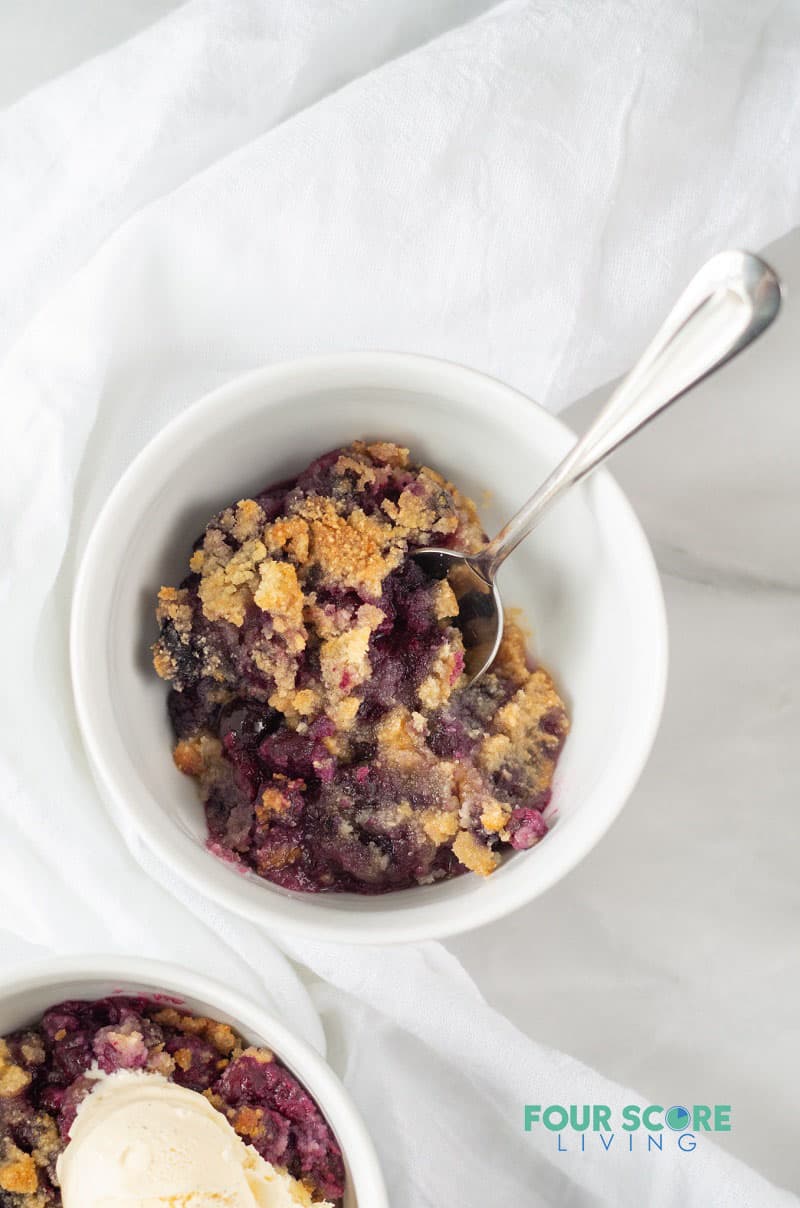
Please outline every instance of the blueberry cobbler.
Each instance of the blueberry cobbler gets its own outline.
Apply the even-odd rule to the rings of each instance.
[[[355,443],[323,455],[296,478],[233,504],[212,519],[193,549],[189,573],[179,587],[162,587],[156,608],[161,634],[154,647],[154,669],[171,684],[168,706],[176,740],[174,763],[199,784],[213,852],[289,890],[380,892],[435,882],[470,870],[486,877],[497,867],[505,850],[530,848],[544,836],[554,768],[569,726],[564,706],[547,671],[530,663],[520,627],[508,622],[496,663],[477,683],[467,687],[456,597],[447,580],[429,579],[409,553],[429,544],[473,552],[486,542],[475,506],[439,474],[410,460],[408,451],[392,443]]]
[[[225,1204],[235,1208],[272,1208],[340,1206],[344,1188],[344,1167],[339,1147],[313,1099],[268,1049],[249,1047],[229,1025],[141,998],[114,997],[96,1001],[67,1001],[48,1010],[38,1024],[0,1039],[0,1208],[101,1208],[113,1204],[136,1206]]]

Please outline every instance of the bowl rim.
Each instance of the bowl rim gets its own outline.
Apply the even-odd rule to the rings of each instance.
[[[40,959],[0,974],[0,1004],[14,996],[38,991],[72,982],[104,981],[159,986],[165,994],[196,999],[228,1016],[244,1032],[257,1034],[311,1093],[334,1132],[345,1157],[352,1190],[359,1204],[369,1208],[389,1208],[388,1194],[375,1147],[360,1113],[345,1087],[323,1056],[254,999],[225,984],[178,963],[116,954],[91,954]]]
[[[659,575],[648,541],[627,498],[604,467],[592,474],[593,511],[613,513],[638,549],[627,570],[636,580],[637,613],[648,618],[649,693],[636,714],[636,728],[615,771],[614,792],[594,814],[583,819],[580,830],[539,875],[538,883],[531,892],[523,879],[503,883],[503,891],[473,893],[448,911],[449,903],[429,904],[414,917],[381,909],[381,895],[368,899],[372,909],[357,913],[333,912],[309,894],[290,911],[284,903],[293,899],[265,892],[256,899],[240,889],[250,885],[237,871],[187,839],[185,843],[172,842],[161,814],[161,807],[143,785],[140,792],[126,791],[98,734],[105,718],[91,683],[96,673],[97,628],[92,613],[93,584],[107,576],[106,551],[114,547],[115,518],[129,498],[135,507],[135,485],[199,424],[257,389],[315,381],[326,376],[345,386],[351,375],[383,373],[386,380],[375,387],[404,380],[408,389],[447,387],[464,395],[465,407],[488,406],[490,396],[512,409],[532,409],[550,440],[565,451],[576,437],[566,424],[513,387],[475,369],[433,357],[410,353],[368,351],[307,356],[263,366],[229,380],[188,406],[155,433],[125,469],[100,510],[84,548],[73,589],[70,625],[70,662],[73,693],[79,728],[97,785],[125,841],[141,864],[132,834],[141,835],[150,851],[194,889],[253,923],[297,937],[346,943],[402,943],[444,938],[473,930],[507,915],[552,887],[588,854],[623,809],[649,757],[661,717],[666,689],[668,650],[666,613]],[[212,870],[211,859],[218,860],[219,870]]]

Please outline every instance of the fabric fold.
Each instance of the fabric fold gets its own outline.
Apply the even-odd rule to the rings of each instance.
[[[705,1208],[710,1203],[781,1208],[798,1202],[705,1140],[691,1157],[558,1153],[547,1135],[523,1131],[524,1102],[640,1102],[634,1094],[570,1058],[526,1039],[487,1004],[453,955],[437,944],[383,952],[274,940],[193,893],[128,835],[124,845],[88,775],[71,699],[67,655],[69,601],[80,552],[104,499],[126,465],[167,420],[208,390],[256,365],[306,353],[357,348],[407,349],[466,363],[509,381],[554,410],[622,370],[699,263],[726,244],[761,246],[800,219],[800,105],[792,100],[800,34],[798,6],[709,0],[677,8],[649,0],[564,6],[548,0],[401,2],[307,0],[268,7],[254,0],[192,0],[162,22],[24,99],[0,116],[0,249],[5,277],[0,309],[0,381],[5,437],[0,454],[2,650],[8,692],[0,709],[0,969],[52,952],[125,951],[196,965],[260,999],[330,1057],[370,1122],[398,1208],[455,1203]]]

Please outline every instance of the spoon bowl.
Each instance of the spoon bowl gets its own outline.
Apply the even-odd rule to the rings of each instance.
[[[438,580],[447,579],[455,595],[459,609],[457,620],[464,642],[465,672],[472,682],[492,664],[497,654],[503,633],[504,621],[503,605],[496,581],[487,579],[473,559],[455,550],[438,547],[429,547],[415,553],[414,558],[428,577]]]

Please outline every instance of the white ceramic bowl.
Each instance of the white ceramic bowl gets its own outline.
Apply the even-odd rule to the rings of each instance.
[[[140,454],[114,489],[91,535],[76,584],[71,637],[74,691],[81,728],[98,783],[120,818],[197,890],[270,929],[337,941],[380,943],[442,937],[492,921],[536,897],[577,864],[601,837],[627,799],[647,758],[661,714],[667,659],[665,615],[659,581],[646,539],[628,503],[607,473],[599,472],[560,503],[503,568],[500,581],[505,602],[522,608],[533,631],[536,656],[552,671],[567,702],[573,725],[553,784],[557,821],[544,841],[528,852],[513,855],[486,881],[474,875],[377,897],[293,894],[234,868],[207,853],[205,819],[192,781],[174,769],[164,687],[152,671],[148,647],[156,635],[154,603],[158,586],[183,579],[192,541],[221,506],[297,472],[323,451],[359,437],[388,438],[409,446],[415,458],[442,471],[479,502],[489,532],[500,526],[564,454],[574,438],[559,421],[506,385],[454,364],[414,356],[371,353],[314,358],[269,367],[239,379],[200,401],[163,429]]]
[[[58,958],[25,969],[21,974],[0,979],[0,1036],[37,1021],[50,1006],[68,999],[95,999],[115,994],[168,995],[192,1011],[232,1025],[249,1043],[266,1046],[276,1054],[314,1098],[338,1139],[345,1161],[346,1177],[344,1208],[389,1208],[389,1201],[373,1144],[355,1107],[341,1083],[320,1056],[253,1001],[208,978],[171,964],[132,958],[94,956]]]

